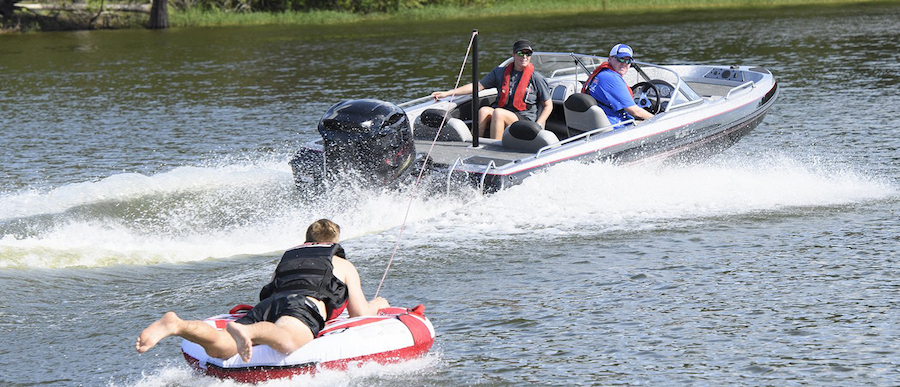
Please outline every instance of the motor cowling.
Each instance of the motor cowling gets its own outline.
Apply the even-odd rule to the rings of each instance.
[[[415,155],[415,149],[409,120],[405,112],[395,104],[374,99],[362,99],[341,102],[328,109],[319,122],[318,130],[323,139],[326,172],[353,172],[372,182],[383,184],[390,184],[411,168]]]

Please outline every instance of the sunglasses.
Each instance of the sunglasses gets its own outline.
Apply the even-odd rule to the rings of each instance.
[[[629,65],[633,63],[633,58],[627,58],[627,59],[619,57],[616,57],[619,62],[622,63],[629,64]]]
[[[530,51],[523,51],[519,50],[521,51],[516,51],[515,54],[520,57],[528,57],[532,56],[532,52]]]

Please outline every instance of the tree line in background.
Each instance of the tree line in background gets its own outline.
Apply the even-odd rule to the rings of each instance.
[[[356,13],[389,12],[409,8],[415,8],[434,5],[461,6],[483,6],[501,2],[504,0],[169,0],[169,5],[174,8],[183,10],[196,8],[209,10],[216,9],[243,12],[274,12],[297,11],[304,12],[321,10],[322,11],[340,11]]]
[[[277,12],[296,11],[300,12],[317,11],[339,11],[355,13],[390,12],[410,8],[416,8],[426,6],[488,6],[502,2],[506,0],[167,0],[168,5],[177,10],[219,10],[231,12]],[[122,0],[0,0],[0,17],[12,17],[16,3],[60,3],[64,4],[81,3],[91,4],[96,3],[98,7],[103,2],[108,3],[128,3],[133,4],[144,3],[148,1]]]

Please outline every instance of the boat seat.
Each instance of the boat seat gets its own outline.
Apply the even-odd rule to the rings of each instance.
[[[555,134],[547,130],[542,129],[538,124],[532,121],[523,120],[519,120],[508,127],[504,132],[502,138],[502,146],[508,149],[529,152],[537,152],[541,147],[560,142]]]
[[[438,109],[427,109],[420,114],[416,119],[414,123],[414,138],[418,140],[424,140],[433,141],[440,128],[440,133],[437,137],[437,141],[450,141],[467,142],[472,141],[472,135],[470,129],[463,121],[458,118],[459,114],[458,110],[452,110],[442,128],[440,127],[445,115],[446,110]]]
[[[564,107],[565,118],[567,127],[571,130],[581,132],[587,132],[599,128],[608,127],[608,131],[613,129],[605,113],[597,104],[596,100],[588,94],[578,93],[574,93],[565,100]]]
[[[563,80],[555,83],[551,90],[551,100],[553,104],[553,110],[545,125],[545,129],[549,130],[555,134],[561,139],[567,138],[571,135],[565,123],[565,119],[563,111],[563,104],[568,97],[580,89],[580,82],[573,80]]]
[[[551,98],[554,102],[563,103],[570,95],[574,94],[576,86],[575,82],[562,82],[553,87],[551,94]]]

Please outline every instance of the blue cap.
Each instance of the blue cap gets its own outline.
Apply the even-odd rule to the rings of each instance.
[[[629,57],[634,57],[633,51],[631,47],[625,44],[618,44],[613,46],[610,52],[609,56],[615,56],[620,58]]]

